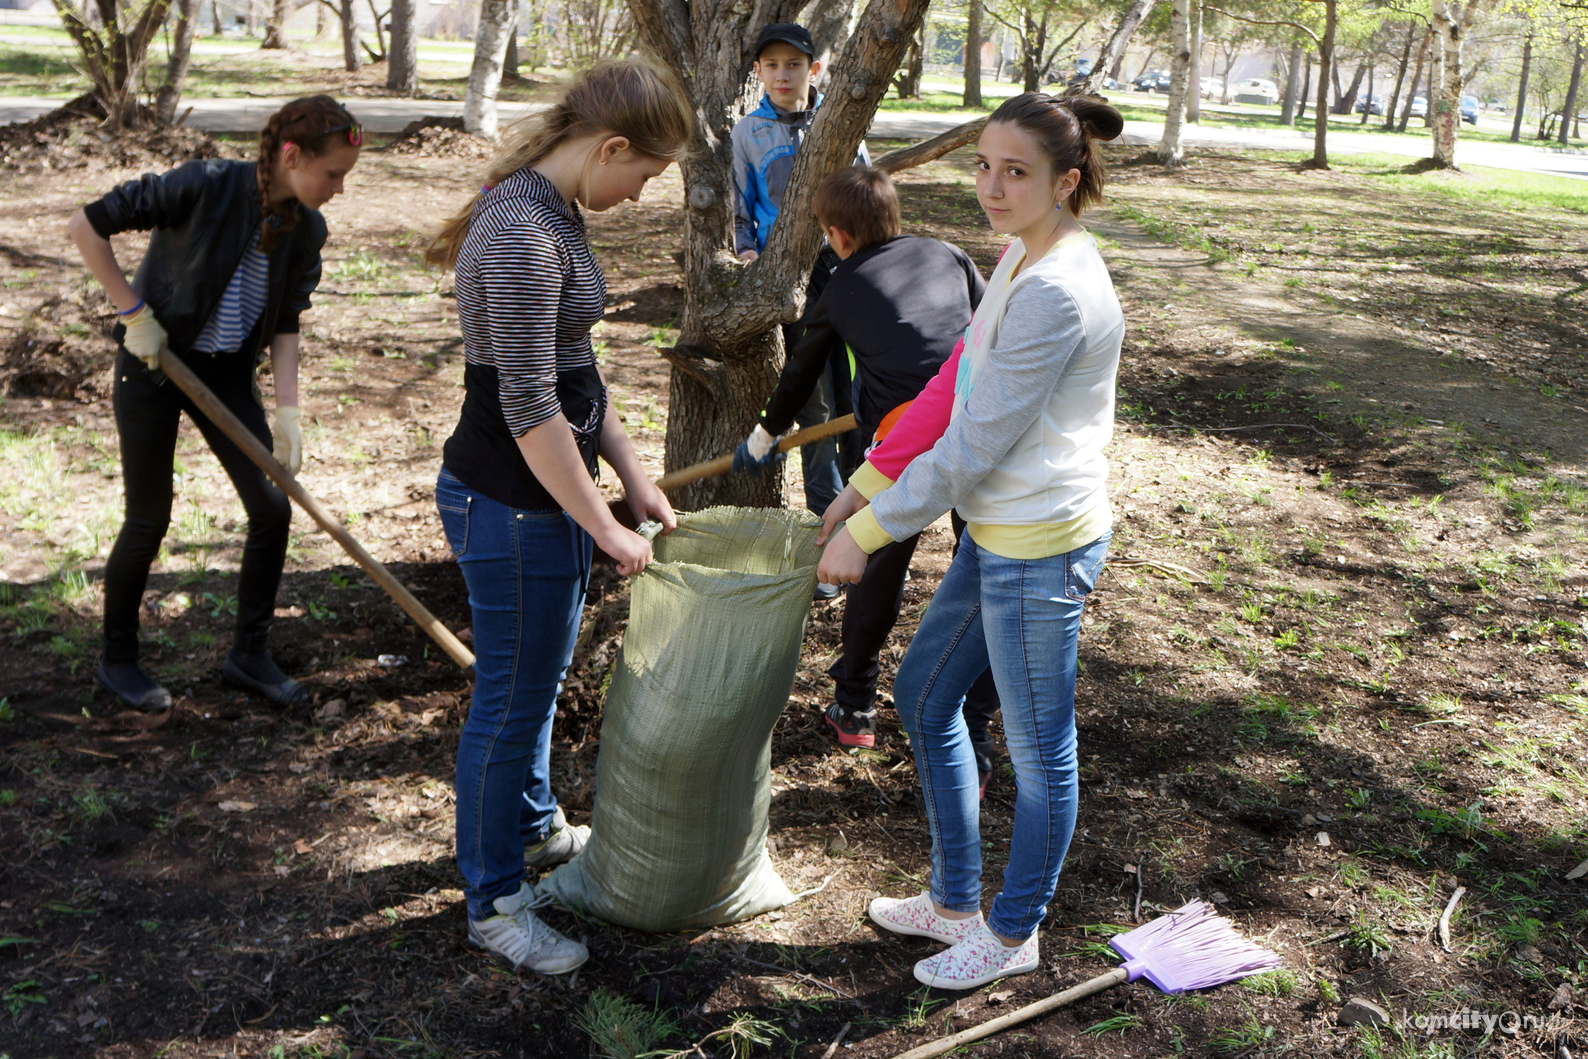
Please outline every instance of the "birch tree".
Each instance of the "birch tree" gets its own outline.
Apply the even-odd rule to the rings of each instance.
[[[418,89],[415,15],[416,0],[392,0],[390,18],[391,40],[388,55],[388,65],[386,85],[388,90],[412,96]]]
[[[1144,20],[1159,0],[1134,0],[1125,10],[1109,39],[1080,89],[1080,94],[1099,94],[1105,77],[1116,76],[1109,72],[1120,63],[1131,40]]]
[[[467,84],[464,113],[464,127],[469,134],[493,140],[498,132],[498,118],[496,104],[509,37],[512,28],[515,0],[482,0],[472,65]]]
[[[1465,4],[1453,0],[1432,0],[1431,26],[1439,44],[1438,84],[1436,91],[1430,92],[1433,133],[1432,164],[1442,168],[1454,168],[1456,147],[1460,122],[1459,108],[1463,85],[1461,59],[1462,45],[1480,13],[1493,0],[1466,0]]]
[[[1171,0],[1171,51],[1170,82],[1163,136],[1157,151],[1159,161],[1166,166],[1176,166],[1184,164],[1181,136],[1186,112],[1186,98],[1190,80],[1190,10],[1193,0]]]

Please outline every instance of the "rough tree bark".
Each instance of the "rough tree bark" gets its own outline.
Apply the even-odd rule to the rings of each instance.
[[[388,90],[412,96],[418,89],[417,66],[417,35],[415,31],[416,0],[392,0],[391,19],[391,38],[386,85]]]
[[[830,64],[833,54],[852,33],[856,11],[855,0],[809,0],[797,20],[810,31],[817,52],[816,59],[826,66]]]
[[[925,38],[927,23],[923,20],[919,31],[912,38],[899,72],[894,79],[899,99],[920,99],[921,78],[924,72],[925,51],[927,46]]]
[[[475,40],[474,58],[467,85],[464,113],[465,130],[476,136],[493,139],[497,134],[498,124],[496,102],[516,0],[483,0]]]
[[[358,72],[362,67],[362,58],[359,52],[359,44],[360,36],[354,4],[354,0],[338,0],[337,4],[333,6],[338,16],[343,49],[344,70],[348,72]]]
[[[1370,63],[1367,71],[1366,92],[1360,125],[1366,127],[1371,113],[1374,97],[1376,67]]]
[[[1190,123],[1200,123],[1200,103],[1201,81],[1200,65],[1203,39],[1202,33],[1203,19],[1202,6],[1198,0],[1191,0],[1194,10],[1190,28],[1190,42],[1186,113],[1186,121]]]
[[[1287,127],[1293,124],[1296,119],[1296,107],[1300,67],[1303,56],[1300,41],[1295,39],[1291,45],[1287,66],[1288,70],[1282,105],[1281,123]],[[1225,80],[1225,90],[1227,95],[1229,75],[1227,69]]]
[[[512,21],[508,28],[506,49],[504,55],[502,77],[520,80],[520,59],[518,45],[517,11],[514,11]]]
[[[1483,4],[1483,0],[1469,0],[1458,7],[1453,0],[1432,0],[1432,27],[1440,40],[1441,54],[1439,85],[1437,93],[1431,92],[1430,107],[1433,129],[1433,149],[1432,162],[1439,167],[1455,168],[1455,154],[1460,122],[1459,106],[1463,88],[1461,69],[1462,46]]]
[[[1569,133],[1573,128],[1577,111],[1577,102],[1584,60],[1584,50],[1580,34],[1574,41],[1574,62],[1567,92],[1562,111],[1562,118],[1556,142],[1564,146],[1569,142]]]
[[[1315,126],[1313,158],[1304,165],[1309,168],[1325,170],[1329,168],[1327,152],[1327,133],[1329,112],[1328,99],[1334,56],[1335,41],[1337,26],[1337,0],[1324,0],[1325,14],[1325,31],[1319,43],[1319,54],[1320,62],[1314,118]]]
[[[1338,86],[1338,73],[1336,69],[1337,99],[1332,109],[1335,114],[1350,115],[1360,92],[1364,79],[1368,72],[1368,64],[1360,62],[1349,87],[1341,92]]]
[[[981,0],[971,0],[968,6],[964,64],[964,84],[961,104],[966,107],[983,107],[981,54],[982,38],[982,9]]]
[[[1163,136],[1157,151],[1159,161],[1167,167],[1184,164],[1181,142],[1181,134],[1185,116],[1190,61],[1189,32],[1190,0],[1171,0],[1171,78]]]
[[[733,189],[730,133],[734,122],[756,103],[748,75],[755,29],[765,23],[791,20],[801,6],[791,0],[628,0],[644,49],[667,65],[684,86],[696,114],[696,128],[681,166],[686,200],[683,230],[686,299],[678,347],[662,350],[672,366],[666,460],[674,468],[729,452],[748,434],[776,380],[783,358],[778,324],[794,321],[802,311],[806,283],[822,240],[810,205],[821,176],[849,163],[926,12],[927,0],[872,0],[859,19],[855,32],[822,76],[826,98],[797,154],[776,225],[758,261],[742,266],[732,255]],[[696,483],[673,497],[682,510],[718,503],[772,506],[781,504],[782,473],[755,478],[730,474]]]
[[[164,79],[156,94],[155,101],[156,116],[160,124],[168,126],[175,122],[177,108],[181,95],[197,27],[198,0],[178,0],[177,7],[178,16]]]
[[[1524,47],[1517,99],[1510,142],[1520,142],[1520,138],[1526,102],[1531,63],[1534,31],[1530,23]]]
[[[1106,77],[1118,78],[1119,69],[1130,41],[1143,20],[1156,4],[1158,0],[1133,0],[1131,6],[1127,8],[1091,70],[1085,82],[1079,89],[1080,94],[1094,95],[1099,93]]]

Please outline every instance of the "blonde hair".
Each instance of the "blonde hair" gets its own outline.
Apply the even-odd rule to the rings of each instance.
[[[583,73],[551,108],[515,126],[502,152],[497,155],[486,172],[483,189],[444,225],[425,251],[426,262],[445,268],[453,267],[466,236],[475,206],[483,193],[520,170],[541,161],[563,142],[603,133],[628,138],[630,149],[641,155],[670,162],[681,157],[692,131],[692,115],[682,90],[668,73],[642,59],[601,62]]]

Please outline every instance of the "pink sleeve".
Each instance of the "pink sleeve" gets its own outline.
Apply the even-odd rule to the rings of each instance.
[[[884,440],[867,455],[867,462],[889,479],[896,481],[908,464],[917,456],[931,449],[948,428],[952,412],[955,382],[964,341],[962,337],[948,359],[906,410]]]

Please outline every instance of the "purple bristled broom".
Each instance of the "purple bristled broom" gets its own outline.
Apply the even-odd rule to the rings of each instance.
[[[1221,919],[1207,902],[1195,900],[1140,927],[1112,938],[1109,945],[1126,959],[1120,967],[1081,984],[990,1021],[900,1054],[896,1059],[929,1059],[1117,985],[1144,977],[1166,993],[1172,994],[1224,984],[1281,966],[1280,956],[1241,937],[1227,920]]]

